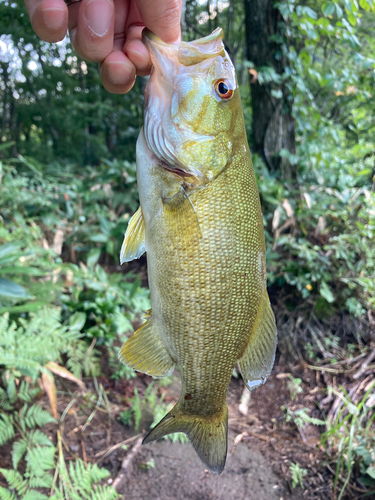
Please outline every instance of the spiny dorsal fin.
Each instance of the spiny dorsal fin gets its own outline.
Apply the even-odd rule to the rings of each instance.
[[[125,235],[120,254],[120,264],[140,258],[145,252],[145,226],[144,219],[141,207],[140,206],[132,217],[128,225]]]

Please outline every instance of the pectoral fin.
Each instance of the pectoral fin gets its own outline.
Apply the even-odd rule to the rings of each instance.
[[[141,257],[145,251],[145,225],[141,207],[140,206],[132,217],[128,225],[125,235],[120,254],[120,263],[128,262]]]
[[[175,364],[172,358],[168,352],[162,340],[157,332],[157,327],[150,313],[149,318],[123,345],[119,353],[119,359],[126,364],[135,370],[157,377],[163,377],[172,373],[174,369]]]
[[[198,216],[192,201],[186,190],[180,185],[179,191],[169,198],[164,198],[163,200],[164,216],[167,226],[172,229],[178,239],[184,243],[196,246],[199,242],[202,236],[199,223]]]
[[[277,342],[277,333],[274,316],[268,297],[267,291],[265,289],[261,302],[253,332],[250,337],[248,345],[242,357],[238,362],[243,379],[249,390],[252,390],[258,387],[266,381],[272,369],[275,357],[275,353]]]

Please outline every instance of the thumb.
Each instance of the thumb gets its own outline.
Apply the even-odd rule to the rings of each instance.
[[[182,0],[135,0],[143,22],[147,28],[160,38],[167,43],[172,43],[180,40],[181,36],[180,24],[180,20],[182,4]]]

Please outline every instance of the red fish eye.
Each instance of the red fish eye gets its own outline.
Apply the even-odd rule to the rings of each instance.
[[[224,79],[221,79],[216,81],[214,86],[217,94],[221,99],[229,99],[231,98],[233,94],[233,90],[231,89],[228,81]]]

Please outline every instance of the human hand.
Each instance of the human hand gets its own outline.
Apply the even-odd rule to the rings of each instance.
[[[107,90],[113,93],[126,93],[131,89],[134,83],[136,74],[144,76],[150,73],[151,63],[148,51],[142,41],[141,33],[145,26],[151,31],[168,43],[174,42],[180,38],[180,17],[182,0],[84,0],[71,3],[68,8],[63,0],[24,0],[34,30],[41,39],[48,42],[56,42],[62,40],[69,28],[71,41],[77,53],[84,59],[88,61],[99,62],[100,73],[103,84]]]

